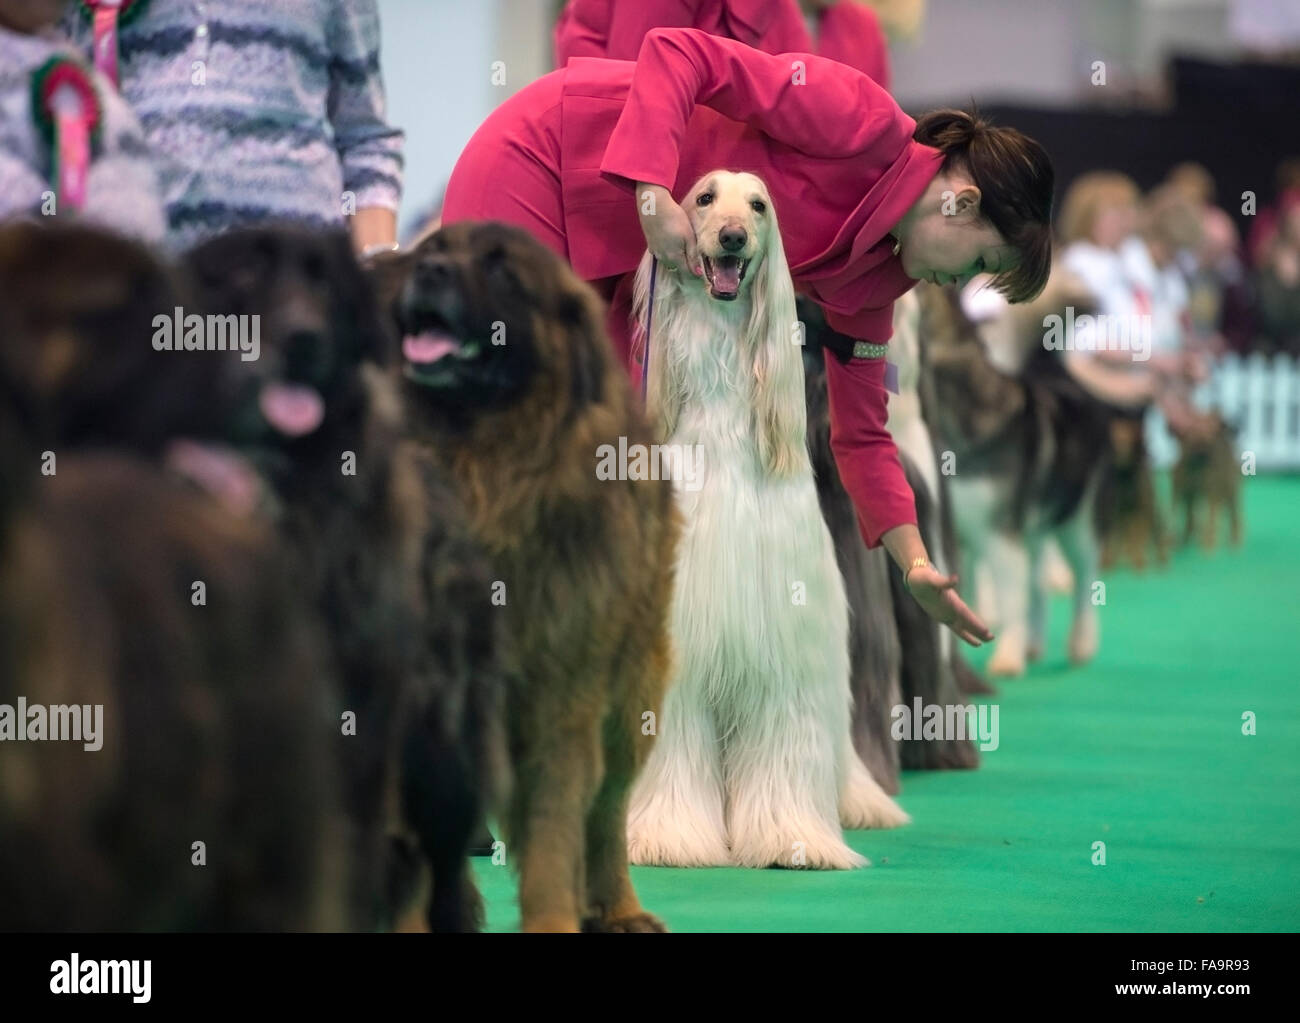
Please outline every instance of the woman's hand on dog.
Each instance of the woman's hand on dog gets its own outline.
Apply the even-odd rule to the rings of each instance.
[[[934,569],[932,565],[914,567],[908,572],[907,585],[913,597],[932,618],[948,627],[967,643],[976,647],[993,639],[993,634],[974,612],[968,607],[954,589],[958,581],[957,576],[946,576]]]
[[[637,183],[636,198],[641,227],[649,250],[666,269],[673,270],[684,267],[697,276],[703,276],[703,269],[698,254],[694,229],[687,214],[673,199],[668,189],[662,186],[645,183]]]

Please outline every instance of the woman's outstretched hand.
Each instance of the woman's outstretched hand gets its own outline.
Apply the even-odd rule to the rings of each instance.
[[[958,581],[957,576],[946,576],[939,572],[930,564],[911,568],[906,575],[907,587],[914,598],[931,617],[942,624],[947,626],[969,645],[978,646],[993,639],[993,634],[957,594],[955,587]]]
[[[636,200],[641,227],[649,250],[667,270],[684,269],[699,277],[703,272],[698,255],[695,232],[686,213],[673,199],[668,189],[662,186],[638,182],[636,189]]]

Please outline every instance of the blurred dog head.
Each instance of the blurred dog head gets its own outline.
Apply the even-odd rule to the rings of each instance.
[[[187,302],[184,283],[139,243],[84,225],[15,223],[0,228],[0,384],[12,422],[5,435],[10,445],[19,431],[33,443],[52,448],[116,447],[154,455],[175,435],[201,434],[217,420],[225,396],[214,383],[214,366],[206,352],[157,351],[152,344],[159,316],[171,320],[177,307]]]
[[[252,361],[229,356],[222,365],[239,398],[225,435],[241,447],[266,452],[275,448],[303,458],[315,453],[334,459],[353,442],[366,413],[366,389],[362,371],[364,364],[385,361],[385,337],[371,290],[343,232],[314,232],[292,227],[265,227],[234,232],[206,242],[189,253],[188,260],[204,311],[209,315],[250,317],[259,336],[258,357]]]

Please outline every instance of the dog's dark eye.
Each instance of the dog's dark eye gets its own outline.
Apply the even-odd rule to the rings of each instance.
[[[715,197],[710,192],[704,192],[699,195],[696,201],[698,206],[703,207],[710,205]]]
[[[761,214],[765,213],[767,206],[762,200],[753,200],[750,204],[755,213]]]

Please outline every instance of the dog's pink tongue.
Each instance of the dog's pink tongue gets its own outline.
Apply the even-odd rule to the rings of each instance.
[[[713,284],[716,291],[729,294],[739,292],[741,263],[738,259],[728,257],[720,259],[714,263]]]
[[[323,401],[319,393],[310,386],[277,383],[267,384],[260,392],[259,401],[260,410],[269,424],[282,434],[292,437],[305,436],[318,428],[323,419],[324,411]]]
[[[448,335],[440,332],[425,332],[417,335],[408,335],[403,340],[403,354],[408,361],[418,364],[431,364],[456,351],[458,347],[457,342]]]

